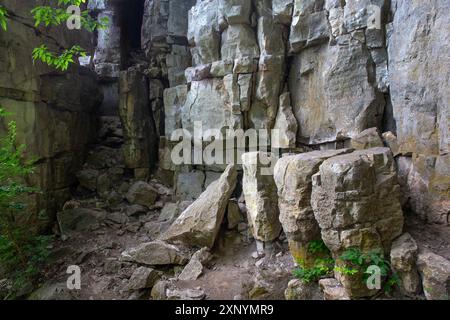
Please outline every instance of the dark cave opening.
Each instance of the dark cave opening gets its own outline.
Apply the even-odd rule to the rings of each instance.
[[[121,24],[121,30],[122,34],[121,39],[122,57],[122,63],[123,67],[127,67],[131,52],[139,51],[141,48],[141,31],[143,20],[144,10],[145,4],[145,0],[127,0],[120,3]]]

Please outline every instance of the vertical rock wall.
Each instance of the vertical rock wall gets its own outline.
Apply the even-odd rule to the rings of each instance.
[[[30,197],[28,209],[32,217],[37,219],[38,213],[45,219],[36,225],[43,226],[53,221],[55,213],[70,196],[70,187],[76,182],[75,173],[83,162],[87,148],[95,134],[95,108],[101,102],[102,96],[97,85],[95,73],[75,66],[65,73],[56,72],[39,62],[33,63],[31,56],[32,49],[44,43],[51,49],[57,49],[57,45],[68,47],[76,43],[87,49],[92,48],[89,36],[79,31],[70,31],[64,28],[58,32],[42,30],[42,33],[37,33],[32,26],[33,24],[29,13],[35,3],[27,1],[12,1],[6,0],[1,3],[11,12],[7,32],[0,31],[0,104],[14,115],[4,120],[0,127],[1,134],[5,133],[7,121],[15,120],[17,124],[19,142],[27,144],[27,156],[37,159],[35,173],[28,179],[43,192]]]

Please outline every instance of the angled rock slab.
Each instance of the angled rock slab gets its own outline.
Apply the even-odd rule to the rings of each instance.
[[[224,218],[228,202],[235,188],[237,180],[237,173],[236,166],[229,165],[218,181],[212,183],[198,199],[182,213],[161,238],[162,239],[171,243],[181,243],[190,246],[195,246],[212,248],[214,244],[222,222]]]
[[[173,245],[158,240],[151,242],[142,244],[134,248],[129,249],[123,252],[122,252],[121,256],[123,261],[138,263],[152,266],[165,265],[184,265],[188,260],[188,254],[183,251],[179,248]]]

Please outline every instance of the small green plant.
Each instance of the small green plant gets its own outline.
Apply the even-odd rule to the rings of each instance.
[[[367,271],[370,266],[378,266],[381,272],[381,275],[385,280],[384,290],[387,292],[391,291],[394,286],[399,284],[400,279],[396,273],[392,272],[390,262],[384,258],[383,250],[372,250],[367,253],[363,253],[357,248],[351,248],[345,251],[339,258],[341,261],[345,262],[345,266],[335,266],[336,261],[332,258],[331,253],[322,240],[312,241],[308,244],[308,253],[315,255],[320,255],[323,257],[316,259],[313,267],[307,267],[304,261],[298,259],[297,266],[293,272],[294,276],[306,283],[314,282],[326,277],[331,276],[333,271],[337,272],[344,275],[354,277],[361,275],[364,282],[371,275]]]
[[[366,281],[370,275],[367,271],[370,266],[377,266],[380,270],[382,279],[385,279],[385,283],[384,290],[388,292],[392,290],[392,288],[400,282],[398,275],[393,272],[389,261],[385,259],[383,251],[380,249],[376,249],[372,250],[367,253],[363,253],[357,248],[350,248],[343,253],[339,258],[349,266],[343,267],[337,267],[336,271],[346,275],[354,276],[363,274],[363,281]]]
[[[319,258],[315,259],[314,263],[312,267],[307,267],[305,261],[299,260],[297,262],[298,267],[293,270],[293,275],[305,283],[309,283],[317,281],[324,277],[330,276],[330,275],[333,270],[335,262],[331,257],[331,253],[323,241],[319,240],[315,241],[311,241],[308,245],[308,253],[315,256],[322,256]]]
[[[7,29],[7,20],[8,14],[6,8],[0,5],[0,26],[5,32]]]
[[[27,186],[24,182],[27,175],[33,172],[32,162],[23,160],[25,145],[17,145],[17,136],[16,123],[12,120],[8,125],[6,136],[0,139],[0,268],[12,282],[8,295],[0,298],[12,298],[39,275],[41,266],[48,257],[47,247],[50,239],[48,236],[38,236],[32,231],[33,225],[24,200],[26,196],[37,191],[33,188]],[[0,119],[9,115],[0,105]]]
[[[324,259],[320,258],[315,260],[313,267],[305,267],[303,261],[297,261],[298,267],[294,269],[293,274],[296,277],[306,283],[316,282],[322,278],[330,276],[333,270],[335,262],[332,258],[326,258]]]

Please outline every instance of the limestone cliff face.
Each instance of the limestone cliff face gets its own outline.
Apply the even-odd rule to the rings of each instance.
[[[286,126],[296,138],[296,145],[314,149],[332,149],[346,144],[367,128],[378,127],[381,132],[391,131],[397,135],[399,149],[396,155],[403,191],[404,204],[430,222],[447,223],[450,208],[449,199],[450,183],[448,149],[449,92],[448,88],[450,64],[448,58],[450,21],[445,12],[450,8],[447,1],[366,0],[362,1],[301,0],[198,0],[190,10],[186,33],[192,60],[191,67],[186,68],[185,52],[183,47],[183,59],[174,59],[172,52],[165,57],[168,63],[178,62],[169,68],[170,86],[165,92],[165,113],[166,137],[175,129],[182,128],[192,131],[194,121],[203,121],[204,129],[230,127],[235,129],[262,128],[273,129],[279,117],[280,96],[290,96],[290,106],[283,106],[284,113],[293,114],[298,126]],[[180,14],[169,7],[168,18]],[[178,77],[178,70],[185,68],[185,77]],[[165,2],[147,1],[147,5]]]
[[[50,222],[54,220],[55,211],[59,209],[70,196],[69,188],[76,182],[75,173],[83,162],[85,153],[95,131],[95,107],[101,100],[101,94],[98,89],[95,74],[86,69],[74,67],[67,73],[58,73],[38,62],[33,63],[31,56],[32,49],[44,43],[53,49],[59,45],[68,47],[75,43],[81,43],[86,49],[92,46],[86,34],[76,31],[61,30],[48,33],[44,30],[35,30],[29,13],[35,3],[28,1],[1,1],[10,13],[7,32],[0,31],[0,104],[13,114],[10,118],[4,119],[0,129],[4,133],[6,121],[15,120],[17,124],[19,141],[27,145],[27,155],[37,159],[35,174],[29,180],[43,192],[34,196],[29,202],[31,212],[36,214],[45,209]]]
[[[287,152],[298,146],[307,150],[327,150],[345,147],[364,130],[377,127],[381,133],[391,131],[389,146],[394,146],[404,205],[431,222],[446,223],[450,212],[449,131],[449,18],[447,14],[450,4],[445,0],[408,1],[404,0],[144,0],[130,2],[123,0],[91,0],[88,5],[93,14],[111,19],[109,28],[99,32],[93,62],[105,100],[98,110],[101,116],[119,116],[119,100],[123,125],[133,128],[125,133],[126,156],[130,169],[152,169],[159,148],[158,176],[174,182],[177,196],[182,199],[194,199],[223,171],[223,167],[205,166],[176,168],[170,161],[171,143],[167,140],[175,129],[183,128],[192,131],[194,121],[203,121],[203,128],[264,129],[282,128]],[[55,73],[39,64],[34,65],[30,58],[31,49],[42,41],[53,42],[45,33],[37,36],[27,17],[31,6],[27,1],[7,1],[4,5],[14,14],[8,33],[0,32],[0,103],[14,112],[21,129],[20,138],[31,147],[29,152],[40,157],[38,169],[39,185],[47,191],[41,203],[59,202],[73,181],[72,169],[78,166],[87,144],[94,136],[92,111],[98,100],[97,87],[89,72],[76,68],[65,74]],[[49,35],[65,46],[90,39],[78,32],[59,31]],[[139,90],[125,90],[125,80],[139,74]],[[150,118],[140,124],[133,120],[143,114]]]

